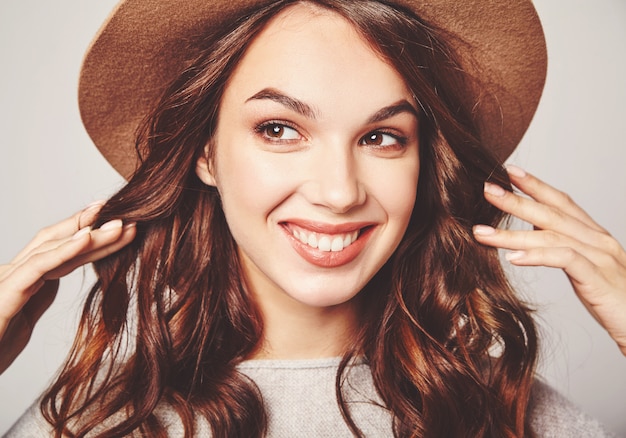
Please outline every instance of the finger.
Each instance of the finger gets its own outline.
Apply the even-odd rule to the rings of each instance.
[[[595,230],[601,232],[606,232],[606,230],[594,221],[587,213],[587,212],[575,203],[570,196],[546,183],[533,175],[518,167],[513,165],[507,165],[506,169],[513,184],[522,192],[541,203],[562,211],[568,215],[573,217]]]
[[[33,249],[28,258],[23,259],[21,262],[12,266],[12,271],[22,264],[27,263],[30,258],[36,254],[53,251],[65,243],[73,239],[77,239],[83,233],[89,233],[91,238],[88,246],[78,255],[72,261],[77,260],[74,264],[74,268],[67,270],[67,262],[59,266],[66,266],[59,270],[51,269],[48,273],[44,274],[44,278],[49,279],[62,277],[74,269],[82,264],[88,263],[111,253],[112,251],[107,247],[114,243],[124,234],[127,238],[134,227],[134,223],[123,226],[121,219],[116,219],[103,224],[99,229],[93,230],[89,227],[83,229],[73,237],[47,241],[38,247]],[[11,270],[0,275],[0,280],[11,274]],[[115,246],[116,250],[125,245],[128,241],[123,244]]]
[[[18,253],[11,263],[14,264],[19,263],[36,249],[46,242],[56,240],[69,238],[77,232],[82,229],[93,224],[97,215],[104,204],[104,201],[96,201],[80,211],[58,223],[44,228],[38,232],[31,242],[29,242],[23,250]]]
[[[505,258],[512,264],[520,266],[545,266],[563,269],[578,294],[586,305],[597,307],[601,306],[606,309],[620,309],[621,316],[614,319],[623,326],[623,309],[626,309],[626,295],[623,291],[623,284],[624,280],[622,268],[615,265],[611,267],[599,267],[586,257],[572,248],[534,248],[526,250],[514,251],[506,254]],[[616,286],[620,293],[615,293]],[[602,319],[606,323],[607,317]]]
[[[600,268],[578,252],[571,248],[535,248],[527,250],[517,251],[506,254],[505,258],[515,265],[522,266],[545,266],[564,269],[576,293],[587,308],[602,326],[606,328],[614,339],[626,341],[626,327],[623,316],[626,309],[626,295],[624,291],[624,280],[622,268],[612,269]],[[606,275],[607,270],[612,274]],[[616,274],[622,271],[622,275]]]
[[[597,315],[593,309],[596,305],[606,305],[607,294],[603,288],[596,285],[601,284],[605,284],[601,270],[588,259],[572,248],[534,248],[527,250],[514,251],[506,254],[505,257],[510,263],[519,266],[543,266],[563,269],[572,283],[575,291],[579,296],[586,307],[597,317]],[[584,296],[581,296],[581,291],[584,291]]]
[[[89,227],[85,228],[80,232],[89,232],[91,235],[91,240],[88,248],[86,248],[85,252],[90,252],[96,250],[100,247],[110,244],[120,237],[123,229],[123,222],[119,219],[115,219],[104,224],[98,229],[93,230]],[[44,242],[38,247],[34,248],[27,257],[29,257],[35,254],[48,251],[53,250],[69,240],[77,237],[76,233],[73,237],[64,237],[60,239],[52,240],[48,240]],[[19,264],[25,262],[28,258],[24,258]]]
[[[11,319],[25,304],[41,285],[41,280],[53,280],[65,275],[82,265],[106,256],[118,250],[132,241],[136,233],[134,224],[123,227],[121,220],[115,220],[103,225],[99,230],[90,231],[88,227],[82,230],[69,239],[46,251],[36,253],[17,266],[0,281],[0,319]]]
[[[593,279],[599,276],[597,267],[571,248],[536,248],[528,250],[515,251],[506,254],[505,257],[511,264],[518,266],[544,266],[564,269],[574,287],[574,290],[581,300],[583,304],[591,314],[600,324],[604,326],[602,319],[596,311],[595,306],[602,303],[602,299],[596,294],[586,294],[584,297],[580,295],[580,289],[576,286],[581,284],[583,279]]]
[[[99,229],[89,230],[90,238],[89,244],[79,253],[70,259],[49,270],[42,277],[47,280],[59,278],[68,274],[78,267],[102,258],[120,249],[134,239],[135,229],[135,224],[128,224],[125,227],[120,219],[116,219],[103,224]],[[62,239],[64,240],[47,242],[41,247],[36,249],[36,252],[50,251],[69,239]]]
[[[567,214],[562,210],[510,192],[497,185],[487,182],[484,187],[486,200],[499,209],[523,220],[542,230],[551,230],[596,247],[603,247],[607,242],[609,235],[587,225],[576,218]]]
[[[83,235],[91,232],[91,227],[85,227],[69,237],[65,237],[58,239],[54,239],[43,241],[39,246],[35,247],[27,254],[26,254],[18,260],[14,260],[11,264],[7,265],[8,269],[0,274],[0,280],[1,280],[12,274],[13,271],[18,267],[29,262],[35,255],[48,252],[53,251],[70,241],[78,239]]]
[[[52,250],[36,254],[29,258],[27,263],[18,265],[0,281],[0,319],[9,320],[18,313],[34,293],[43,285],[42,278],[46,273],[73,258],[88,246],[90,241],[90,233],[77,233],[77,238],[71,239]]]
[[[504,249],[517,250],[526,250],[536,248],[571,248],[591,260],[594,264],[602,266],[606,264],[605,260],[611,257],[607,252],[551,230],[539,230],[535,231],[496,229],[492,227],[484,225],[478,225],[473,228],[474,235],[477,241],[486,245]]]
[[[89,250],[80,254],[47,273],[44,277],[45,279],[62,277],[68,274],[80,266],[99,260],[118,251],[130,243],[136,235],[136,227],[133,222],[117,229],[102,230],[102,229],[92,231],[92,243]]]

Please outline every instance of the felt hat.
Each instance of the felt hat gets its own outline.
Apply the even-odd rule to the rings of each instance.
[[[168,83],[178,75],[193,46],[188,42],[208,29],[230,22],[246,10],[269,3],[273,0],[122,0],[112,12],[97,34],[85,56],[79,82],[79,103],[82,119],[88,133],[103,155],[122,176],[129,178],[138,163],[134,145],[137,128]],[[547,61],[545,39],[537,14],[530,0],[390,0],[394,4],[410,8],[419,16],[438,27],[455,34],[466,43],[462,49],[471,48],[472,62],[463,67],[489,87],[488,100],[484,94],[469,97],[485,143],[502,160],[506,159],[518,144],[530,123],[539,101],[545,80]]]

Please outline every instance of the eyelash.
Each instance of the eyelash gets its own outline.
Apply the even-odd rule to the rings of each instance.
[[[359,145],[367,146],[379,150],[401,150],[405,148],[408,142],[408,137],[390,131],[385,129],[375,129],[362,136],[359,140]],[[268,135],[269,129],[282,128],[287,128],[294,131],[302,138],[298,128],[291,123],[286,121],[271,120],[262,123],[255,127],[255,132],[265,140],[272,143],[291,143],[300,140],[298,139],[286,139],[278,138]],[[366,139],[375,135],[389,136],[394,139],[395,143],[391,145],[369,145],[365,143]]]
[[[408,142],[408,137],[400,135],[396,133],[383,129],[377,129],[369,132],[365,135],[359,140],[359,144],[378,149],[385,150],[393,149],[394,150],[400,150],[405,148]],[[364,144],[365,140],[376,135],[381,136],[389,136],[393,138],[395,142],[393,145],[368,145]]]
[[[270,136],[268,132],[270,128],[287,128],[293,130],[298,133],[299,136],[302,137],[298,129],[292,124],[288,122],[284,121],[277,121],[273,120],[271,121],[264,122],[256,126],[255,131],[258,135],[262,136],[265,140],[274,143],[289,142],[298,141],[295,139],[283,139]]]

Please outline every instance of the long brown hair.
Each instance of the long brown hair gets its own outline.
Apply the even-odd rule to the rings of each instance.
[[[233,240],[225,220],[216,190],[201,183],[195,174],[195,164],[216,131],[219,104],[228,80],[249,44],[273,16],[298,0],[279,0],[266,7],[245,13],[232,27],[199,40],[202,50],[165,92],[139,133],[137,144],[141,165],[127,184],[101,210],[98,225],[112,217],[137,222],[138,236],[130,246],[94,264],[99,279],[88,295],[75,343],[62,373],[44,396],[40,408],[59,436],[117,436],[135,433],[157,437],[167,435],[154,410],[161,402],[174,409],[181,418],[187,436],[192,436],[198,417],[206,418],[214,437],[263,436],[267,430],[267,419],[259,389],[235,367],[253,352],[262,337],[263,324],[258,310],[247,296]],[[361,354],[369,363],[377,390],[394,418],[394,434],[399,437],[456,436],[531,436],[526,415],[536,356],[536,332],[528,310],[514,294],[503,273],[496,250],[479,245],[472,237],[471,226],[477,223],[499,225],[504,216],[483,199],[482,186],[487,179],[510,188],[507,175],[494,155],[482,145],[480,132],[465,99],[467,87],[480,85],[465,73],[450,44],[454,37],[425,23],[409,11],[373,0],[306,0],[344,15],[383,58],[404,77],[420,106],[420,180],[414,211],[406,234],[392,257],[361,292],[363,321],[354,348],[346,352],[336,379],[338,403],[348,425],[357,436],[362,435],[342,395],[343,376],[350,359]]]

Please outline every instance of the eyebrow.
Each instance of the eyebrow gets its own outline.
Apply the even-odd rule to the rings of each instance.
[[[305,117],[312,119],[317,118],[317,113],[311,106],[297,99],[291,97],[273,88],[266,88],[247,99],[246,103],[253,100],[270,100],[278,103],[292,110]],[[402,113],[409,113],[419,119],[418,111],[405,98],[393,104],[385,107],[379,110],[367,119],[367,124],[371,124],[380,122]]]
[[[262,90],[246,100],[246,103],[253,100],[262,100],[267,99],[278,103],[288,108],[309,119],[315,119],[317,116],[315,110],[307,104],[297,99],[288,96],[273,88],[267,88]]]
[[[368,120],[368,124],[377,123],[388,119],[398,114],[404,113],[408,113],[412,114],[415,118],[419,119],[418,111],[407,100],[403,99],[402,100],[381,109],[371,116]]]

